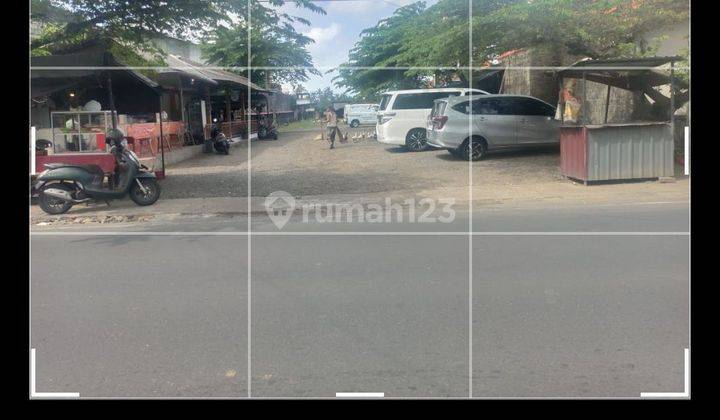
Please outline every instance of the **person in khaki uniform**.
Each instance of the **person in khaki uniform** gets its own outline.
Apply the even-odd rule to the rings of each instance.
[[[326,126],[326,131],[328,138],[330,142],[330,149],[333,149],[334,147],[335,138],[336,134],[340,136],[340,141],[343,142],[342,134],[339,129],[337,125],[337,116],[333,108],[331,106],[326,109],[324,114]]]

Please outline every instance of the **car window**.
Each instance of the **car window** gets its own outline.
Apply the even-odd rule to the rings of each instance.
[[[516,101],[519,114],[517,115],[536,116],[540,116],[553,117],[555,114],[555,109],[551,106],[538,100],[531,98],[514,98]]]
[[[382,95],[382,97],[381,101],[379,105],[379,109],[381,110],[385,110],[386,109],[391,97],[391,95],[387,94],[386,95]]]
[[[471,105],[471,101],[459,103],[453,106],[452,109],[453,109],[464,114],[469,114],[470,112],[471,107],[475,108],[477,100],[473,100]]]
[[[476,115],[513,115],[514,109],[512,101],[508,98],[489,98],[485,99],[478,99],[473,101],[472,108],[472,113]]]
[[[401,94],[397,96],[394,102],[393,107],[394,110],[412,109],[432,109],[435,100],[460,95],[459,90],[454,92],[429,92],[405,94]]]

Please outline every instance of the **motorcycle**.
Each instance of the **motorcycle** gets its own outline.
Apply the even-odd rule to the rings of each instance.
[[[45,164],[46,170],[39,175],[35,187],[39,194],[38,204],[44,212],[55,215],[67,212],[73,205],[91,201],[104,201],[109,204],[109,200],[122,198],[128,195],[137,205],[145,206],[154,204],[160,197],[161,189],[154,173],[146,166],[141,164],[136,154],[126,148],[127,142],[119,130],[115,130],[108,135],[109,142],[112,146],[109,152],[115,157],[116,165],[114,174],[108,176],[107,187],[103,183],[105,175],[102,169],[98,165],[57,163]]]
[[[210,140],[212,143],[212,147],[216,152],[220,154],[229,155],[230,144],[225,134],[220,131],[217,127],[213,127],[211,131]]]
[[[258,126],[258,139],[266,139],[270,138],[277,141],[278,136],[276,124],[273,123],[274,117],[272,120],[266,116],[260,119]]]

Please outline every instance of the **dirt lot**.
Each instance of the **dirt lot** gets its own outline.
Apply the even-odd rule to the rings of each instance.
[[[370,132],[372,128],[352,129],[347,145],[336,143],[336,149],[330,150],[327,142],[315,139],[318,134],[311,132],[282,133],[278,141],[258,141],[252,143],[250,161],[247,145],[234,148],[230,156],[204,155],[168,169],[167,178],[163,183],[163,198],[244,197],[248,192],[248,169],[251,173],[252,196],[266,196],[273,191],[282,190],[297,196],[336,194],[358,194],[397,191],[421,191],[448,187],[452,188],[467,187],[469,183],[470,164],[441,150],[432,150],[421,152],[405,152],[402,148],[382,144],[368,138],[352,139],[353,135]],[[473,186],[484,185],[498,187],[553,182],[569,182],[560,177],[558,148],[489,155],[485,161],[472,163]]]
[[[599,203],[686,202],[689,198],[689,178],[682,178],[669,184],[653,181],[585,186],[574,183],[562,177],[559,170],[559,152],[557,148],[507,152],[489,155],[484,161],[470,163],[454,157],[445,151],[406,152],[401,148],[378,143],[369,136],[355,139],[358,133],[371,133],[372,128],[360,128],[351,131],[349,142],[330,150],[326,141],[318,140],[318,132],[282,133],[277,141],[254,141],[249,147],[246,143],[234,146],[229,156],[213,154],[203,155],[168,168],[161,199],[153,206],[137,207],[128,199],[113,202],[111,206],[98,203],[73,208],[66,216],[47,216],[36,206],[30,206],[33,223],[57,222],[67,219],[75,223],[107,222],[188,215],[240,214],[250,211],[265,214],[264,200],[272,191],[290,192],[299,202],[380,203],[390,199],[397,203],[413,198],[417,204],[423,199],[454,199],[459,206],[472,201],[474,208],[501,206],[559,205]],[[249,174],[252,197],[248,200]],[[468,187],[472,170],[472,188]]]

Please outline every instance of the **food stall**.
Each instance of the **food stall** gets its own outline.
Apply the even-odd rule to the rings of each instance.
[[[201,143],[214,123],[218,123],[229,138],[236,137],[257,137],[257,125],[247,113],[249,91],[267,91],[238,74],[207,67],[179,56],[164,55],[165,66],[138,69],[123,62],[129,56],[144,57],[141,52],[124,51],[120,59],[113,55],[124,47],[106,39],[94,39],[68,50],[54,51],[54,55],[31,57],[31,128],[30,145],[31,177],[43,171],[46,163],[97,164],[107,172],[112,172],[115,164],[104,143],[110,129],[119,129],[127,138],[129,147],[149,166],[157,167],[156,173],[160,177],[164,177],[166,152]]]
[[[676,107],[675,95],[677,82],[674,76],[674,63],[682,58],[676,57],[651,57],[647,58],[608,60],[583,60],[558,72],[561,92],[558,110],[562,124],[560,129],[561,171],[565,177],[585,183],[600,181],[654,179],[674,176],[674,134],[673,118]],[[612,88],[636,92],[638,101],[633,112],[627,112],[625,120],[609,122],[608,118]],[[588,101],[589,81],[607,86],[603,110],[596,107],[593,114]],[[669,85],[669,99],[660,92],[660,87]],[[657,67],[669,64],[669,70],[662,70]],[[646,107],[645,112],[636,112],[641,105]]]
[[[206,66],[184,57],[171,55],[165,58],[170,66],[160,72],[169,75],[173,73],[181,72],[192,75],[195,80],[206,82],[197,93],[199,100],[194,102],[198,107],[197,111],[201,120],[201,133],[207,140],[215,124],[228,139],[251,139],[257,137],[257,126],[253,121],[248,128],[248,94],[252,95],[257,92],[266,92],[267,90],[253,83],[245,77],[235,73],[211,67]]]
[[[108,174],[114,170],[115,162],[105,141],[110,129],[120,129],[128,137],[128,119],[135,115],[151,116],[154,129],[151,133],[159,139],[167,137],[163,126],[169,124],[156,116],[163,110],[163,95],[165,91],[160,85],[141,72],[128,67],[124,67],[107,52],[90,52],[59,55],[33,57],[31,64],[31,124],[33,128],[31,140],[31,175],[42,172],[46,163],[97,164]],[[156,140],[161,161],[159,175],[163,176],[166,142]]]

